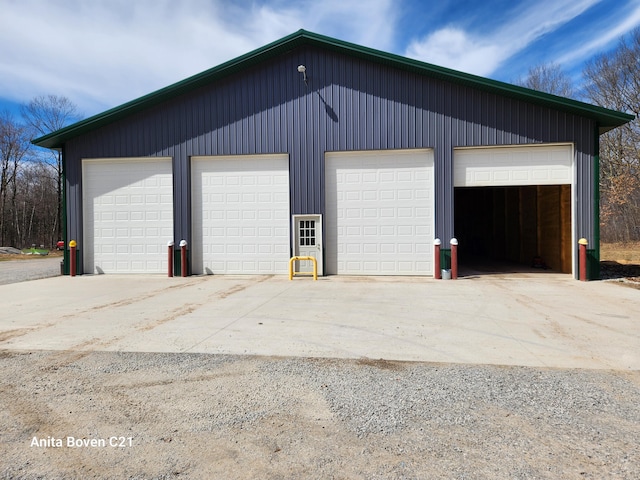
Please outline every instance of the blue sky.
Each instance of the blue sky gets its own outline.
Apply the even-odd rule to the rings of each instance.
[[[640,26],[640,0],[382,0],[360,1],[336,0],[0,0],[0,110],[17,111],[17,106],[38,95],[52,94],[66,96],[77,105],[84,116],[90,116],[186,78],[301,29],[498,80],[512,82],[525,75],[532,65],[557,62],[578,84],[586,61],[615,47],[620,37]]]

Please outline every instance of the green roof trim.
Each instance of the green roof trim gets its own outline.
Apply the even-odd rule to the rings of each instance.
[[[295,48],[307,45],[319,47],[355,57],[451,82],[465,85],[532,103],[590,118],[596,121],[600,134],[633,120],[633,115],[546,93],[434,65],[393,54],[361,46],[303,30],[300,30],[283,38],[191,77],[111,109],[33,140],[33,144],[48,148],[61,148],[67,140],[114,122],[153,106],[280,55]]]

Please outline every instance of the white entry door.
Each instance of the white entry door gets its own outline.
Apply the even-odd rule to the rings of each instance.
[[[295,233],[295,242],[294,255],[299,256],[310,256],[316,259],[318,275],[323,275],[322,229],[322,215],[293,215],[293,230]],[[295,264],[295,272],[312,272],[313,268],[311,261],[297,261]]]

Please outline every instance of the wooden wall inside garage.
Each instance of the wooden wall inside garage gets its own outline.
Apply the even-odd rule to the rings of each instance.
[[[571,273],[571,187],[567,185],[560,185],[556,186],[537,186],[538,214],[538,226],[537,230],[539,251],[541,256],[555,269],[567,273]]]
[[[543,186],[455,188],[455,222],[456,236],[460,243],[460,261],[496,260],[531,265],[534,258],[540,256],[551,269],[565,273],[572,273],[571,224],[571,185],[545,185]]]

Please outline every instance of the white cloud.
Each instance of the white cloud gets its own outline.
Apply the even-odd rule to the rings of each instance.
[[[482,76],[489,76],[507,59],[545,34],[553,31],[576,17],[601,0],[544,0],[527,4],[513,10],[503,23],[493,30],[486,30],[479,33],[468,32],[460,27],[450,26],[438,30],[421,39],[412,41],[406,51],[405,56]]]
[[[488,75],[497,68],[505,56],[505,47],[477,38],[470,37],[465,31],[451,27],[436,31],[424,40],[412,42],[407,49],[406,56],[428,62],[433,64],[480,75]]]
[[[617,25],[606,25],[599,34],[594,36],[593,40],[586,43],[579,48],[573,49],[562,56],[557,61],[557,63],[564,64],[572,63],[580,59],[594,55],[600,52],[609,45],[617,41],[624,35],[640,25],[640,2],[633,2],[636,3],[634,10],[626,11],[623,17],[619,18]]]
[[[102,108],[133,98],[207,68],[247,50],[250,41],[228,31],[209,2],[189,1],[192,11],[186,11],[185,7],[175,8],[171,2],[153,1],[34,2],[21,0],[4,9],[0,27],[5,45],[11,38],[14,49],[0,53],[3,67],[2,93],[24,101],[35,94],[54,93],[68,96],[85,107],[97,104]]]
[[[306,8],[299,14],[304,18],[307,25],[313,25],[309,29],[331,36],[381,50],[390,50],[396,32],[398,12],[402,7],[400,1],[388,0],[370,0],[365,3],[345,0],[325,0],[321,1],[305,1]]]
[[[0,96],[22,103],[40,94],[66,95],[90,115],[163,87],[243,54],[302,28],[381,49],[388,49],[393,37],[394,3],[390,0],[373,0],[367,7],[340,0],[327,0],[323,2],[275,0],[271,3],[238,3],[225,0],[185,0],[178,2],[170,0],[4,0],[0,17],[0,45],[10,45],[12,48],[0,48]]]

